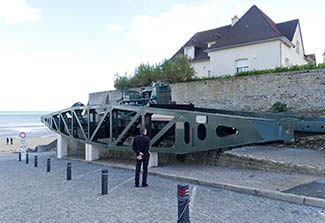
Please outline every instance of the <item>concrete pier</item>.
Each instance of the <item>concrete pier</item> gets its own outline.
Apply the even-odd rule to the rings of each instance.
[[[88,161],[93,161],[99,159],[99,150],[96,146],[89,144],[85,144],[85,160]]]
[[[68,146],[67,139],[63,137],[60,135],[58,135],[57,138],[57,157],[58,159],[62,159],[64,157],[68,155]]]
[[[148,166],[149,168],[152,167],[158,167],[158,153],[156,152],[150,152],[150,157]]]

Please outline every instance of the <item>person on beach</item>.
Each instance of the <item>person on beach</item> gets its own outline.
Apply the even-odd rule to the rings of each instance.
[[[132,148],[136,154],[136,160],[135,181],[135,187],[139,187],[139,181],[141,165],[143,166],[142,183],[142,187],[146,187],[148,186],[147,181],[148,165],[150,156],[149,151],[150,145],[150,141],[149,137],[145,136],[147,135],[147,130],[145,127],[141,127],[140,130],[140,135],[136,136],[133,141],[132,146]]]
[[[7,136],[6,140],[7,146],[9,143],[9,138]]]
[[[10,138],[10,144],[13,145],[13,138]]]

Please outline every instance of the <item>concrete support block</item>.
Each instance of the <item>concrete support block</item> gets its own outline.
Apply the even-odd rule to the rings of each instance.
[[[323,208],[325,208],[325,200],[323,199],[311,197],[305,197],[304,204],[310,206],[318,207]]]
[[[58,159],[62,159],[64,157],[68,155],[68,144],[67,139],[63,137],[60,135],[58,135],[57,140],[57,157]]]
[[[229,184],[225,184],[224,187],[225,190],[228,190],[241,193],[249,194],[253,195],[257,195],[258,191],[258,189],[254,188],[252,188],[244,186],[235,185]]]
[[[98,160],[99,158],[99,150],[96,146],[89,144],[85,144],[85,160],[87,161],[91,161]]]
[[[158,165],[158,153],[156,152],[151,152],[150,155],[149,163],[148,165],[149,169],[151,167],[157,167]]]
[[[299,204],[303,205],[304,203],[305,197],[300,195],[290,194],[276,191],[262,190],[258,190],[257,193],[258,197],[259,196],[270,198],[272,199],[286,201],[292,203]]]

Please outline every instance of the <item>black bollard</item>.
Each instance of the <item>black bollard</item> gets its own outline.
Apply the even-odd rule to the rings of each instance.
[[[104,195],[108,193],[108,170],[102,170],[102,195]]]
[[[71,163],[67,163],[67,178],[65,179],[70,180],[71,180]]]
[[[26,153],[26,164],[30,163],[29,162],[29,155],[27,151]]]
[[[177,222],[180,223],[190,223],[189,214],[189,199],[190,201],[189,194],[189,186],[187,185],[178,185],[177,199],[178,201],[178,218]]]
[[[38,167],[38,156],[36,154],[34,157],[34,167]]]
[[[21,161],[21,152],[19,152],[18,157],[18,161]]]
[[[51,168],[51,160],[49,157],[47,160],[47,172],[50,172]]]

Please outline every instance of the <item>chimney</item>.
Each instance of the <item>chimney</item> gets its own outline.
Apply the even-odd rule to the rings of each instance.
[[[233,27],[239,20],[239,19],[236,14],[232,19],[231,17],[231,26]]]

